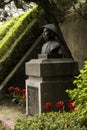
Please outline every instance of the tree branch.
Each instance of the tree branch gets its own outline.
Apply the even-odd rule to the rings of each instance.
[[[82,14],[79,10],[77,10],[74,4],[72,5],[74,10],[85,20],[87,21],[87,18],[83,15]]]

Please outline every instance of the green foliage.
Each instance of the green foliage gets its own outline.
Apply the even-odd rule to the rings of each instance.
[[[4,36],[0,42],[0,57],[3,57],[4,53],[5,55],[6,49],[7,51],[9,47],[12,46],[15,41],[15,39],[16,39],[20,36],[21,32],[22,34],[23,32],[26,27],[26,25],[30,23],[32,19],[30,15],[31,15],[31,13],[35,11],[36,7],[33,7],[35,8],[30,11],[28,11],[28,12],[23,14],[22,17],[18,17],[20,18],[16,21],[15,19],[15,23],[10,29],[9,27],[9,32],[8,30],[5,36]],[[15,35],[16,34],[18,35]]]
[[[70,9],[72,5],[73,1],[74,0],[49,0],[51,4],[53,10],[52,10],[54,13],[59,23],[64,21],[66,13],[67,13],[68,9]]]
[[[84,118],[87,123],[87,62],[86,60],[84,66],[82,70],[80,70],[80,74],[78,75],[74,81],[74,83],[77,87],[73,90],[67,90],[67,91],[71,97],[72,98],[75,100],[75,104],[77,105],[77,109],[79,113],[79,119],[80,117],[83,121]]]
[[[6,128],[0,124],[0,130],[6,130]]]
[[[22,18],[22,15],[18,16],[20,17],[16,17],[12,18],[12,20],[4,22],[0,25],[0,40],[2,40],[9,30],[15,23],[21,16]]]
[[[15,126],[15,130],[66,130],[64,129],[69,130],[87,130],[87,128],[86,127],[82,125],[81,121],[77,115],[76,113],[67,113],[63,112],[65,113],[53,112],[49,112],[51,113],[43,113],[40,115],[38,115],[38,114],[31,118],[27,117],[29,118],[23,119],[18,119]]]
[[[0,27],[2,29],[2,33],[0,33],[0,37],[2,38],[0,42],[0,84],[10,72],[24,55],[29,49],[31,46],[35,41],[40,34],[41,32],[41,22],[40,24],[42,18],[43,10],[42,10],[36,6],[31,10],[30,10],[27,12],[18,17],[14,18],[10,21],[6,22],[6,26],[4,22]],[[38,31],[37,29],[38,26]]]
[[[25,31],[21,33],[17,39],[16,37],[16,40],[15,40],[13,45],[12,45],[9,43],[6,47],[6,43],[5,45],[4,43],[5,47],[2,48],[4,49],[1,49],[3,54],[3,59],[2,57],[1,62],[6,60],[6,59],[10,54],[11,56],[11,52],[12,54],[15,49],[17,45],[18,47],[20,43],[20,40],[22,42],[22,40],[21,40],[26,32],[29,30],[31,30],[31,27],[35,24],[36,20],[35,18],[33,21],[32,19],[32,22],[28,25],[25,26],[27,27],[26,30],[23,30]],[[15,38],[15,36],[10,35],[13,37],[11,38]],[[9,50],[8,47],[9,49],[9,44],[10,45],[11,45]],[[23,44],[22,43],[21,48],[22,48]],[[5,54],[4,56],[4,52],[5,50]],[[11,39],[13,40],[15,39],[13,39]],[[14,35],[15,35],[15,34],[14,33]],[[6,39],[5,38],[5,40],[6,40]],[[11,40],[10,41],[11,43]],[[21,50],[21,51],[22,51],[23,50]]]
[[[66,16],[68,15],[66,14],[70,14],[74,13],[80,15],[83,19],[87,20],[87,1],[85,0],[84,1],[80,0],[49,0],[50,4],[51,2],[52,11],[50,12],[53,12],[56,17],[58,22],[60,23],[64,21]]]

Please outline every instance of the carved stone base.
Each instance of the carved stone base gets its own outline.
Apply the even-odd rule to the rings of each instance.
[[[46,110],[44,106],[46,102],[51,102],[55,107],[55,103],[58,101],[62,100],[66,102],[67,102],[68,96],[65,91],[67,89],[73,89],[74,87],[73,82],[74,76],[78,74],[78,66],[77,62],[72,61],[74,60],[68,59],[34,59],[27,63],[26,64],[26,75],[30,76],[29,77],[26,81],[27,98],[26,101],[26,114],[32,115],[36,115],[34,114],[45,112]]]

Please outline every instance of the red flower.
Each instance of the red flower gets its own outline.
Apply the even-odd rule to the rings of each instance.
[[[8,90],[9,92],[13,92],[14,90],[14,88],[13,87],[9,87]]]
[[[63,108],[64,102],[62,101],[60,101],[56,103],[56,107],[62,110],[63,110]]]
[[[16,94],[17,93],[21,90],[17,87],[15,89]]]
[[[51,104],[52,103],[48,102],[46,103],[45,104],[45,108],[49,110],[51,110]]]
[[[23,94],[23,98],[26,99],[26,94],[27,93]]]
[[[68,108],[69,107],[71,111],[75,111],[76,106],[75,105],[73,102],[73,100],[69,100],[68,104]]]
[[[26,93],[26,89],[21,90],[22,93],[25,94]]]

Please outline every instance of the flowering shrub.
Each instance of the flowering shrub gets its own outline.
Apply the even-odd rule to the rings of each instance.
[[[8,95],[7,96],[12,99],[12,102],[15,103],[24,104],[25,106],[26,100],[26,91],[25,86],[21,91],[19,87],[15,87],[15,88],[11,86],[8,88]]]
[[[63,112],[64,108],[64,102],[62,101],[60,101],[56,103],[56,107],[60,109],[58,110],[62,110]]]
[[[52,107],[50,102],[48,102],[45,104],[45,108],[50,112]]]
[[[85,124],[87,127],[87,62],[86,60],[84,66],[82,70],[80,70],[80,74],[79,75],[75,77],[75,79],[73,83],[75,84],[76,88],[75,88],[72,90],[67,90],[67,91],[71,98],[75,100],[75,102],[77,105],[76,110],[77,110],[79,115],[79,119],[81,119],[84,125]]]
[[[86,125],[84,125],[81,119],[80,117],[79,119],[79,115],[77,110],[76,112],[75,110],[76,107],[73,101],[74,100],[69,100],[68,104],[68,108],[69,107],[71,111],[75,111],[75,112],[64,112],[64,105],[65,105],[63,101],[56,102],[55,106],[56,106],[59,111],[60,112],[53,112],[52,109],[52,103],[50,102],[45,103],[44,107],[46,108],[48,112],[46,113],[37,114],[31,118],[28,117],[28,118],[19,119],[16,121],[15,128],[14,130],[87,130],[87,129]]]
[[[72,112],[76,110],[76,107],[73,101],[74,100],[69,100],[68,105],[68,107]]]
[[[57,109],[61,112],[63,112],[65,107],[65,105],[63,101],[58,101],[58,103],[57,101],[55,105]],[[68,103],[68,107],[72,112],[75,111],[76,107],[73,101],[74,100],[69,100]],[[52,107],[52,103],[50,102],[46,102],[48,103],[45,103],[44,107],[46,108],[48,112],[49,112],[53,110]]]

